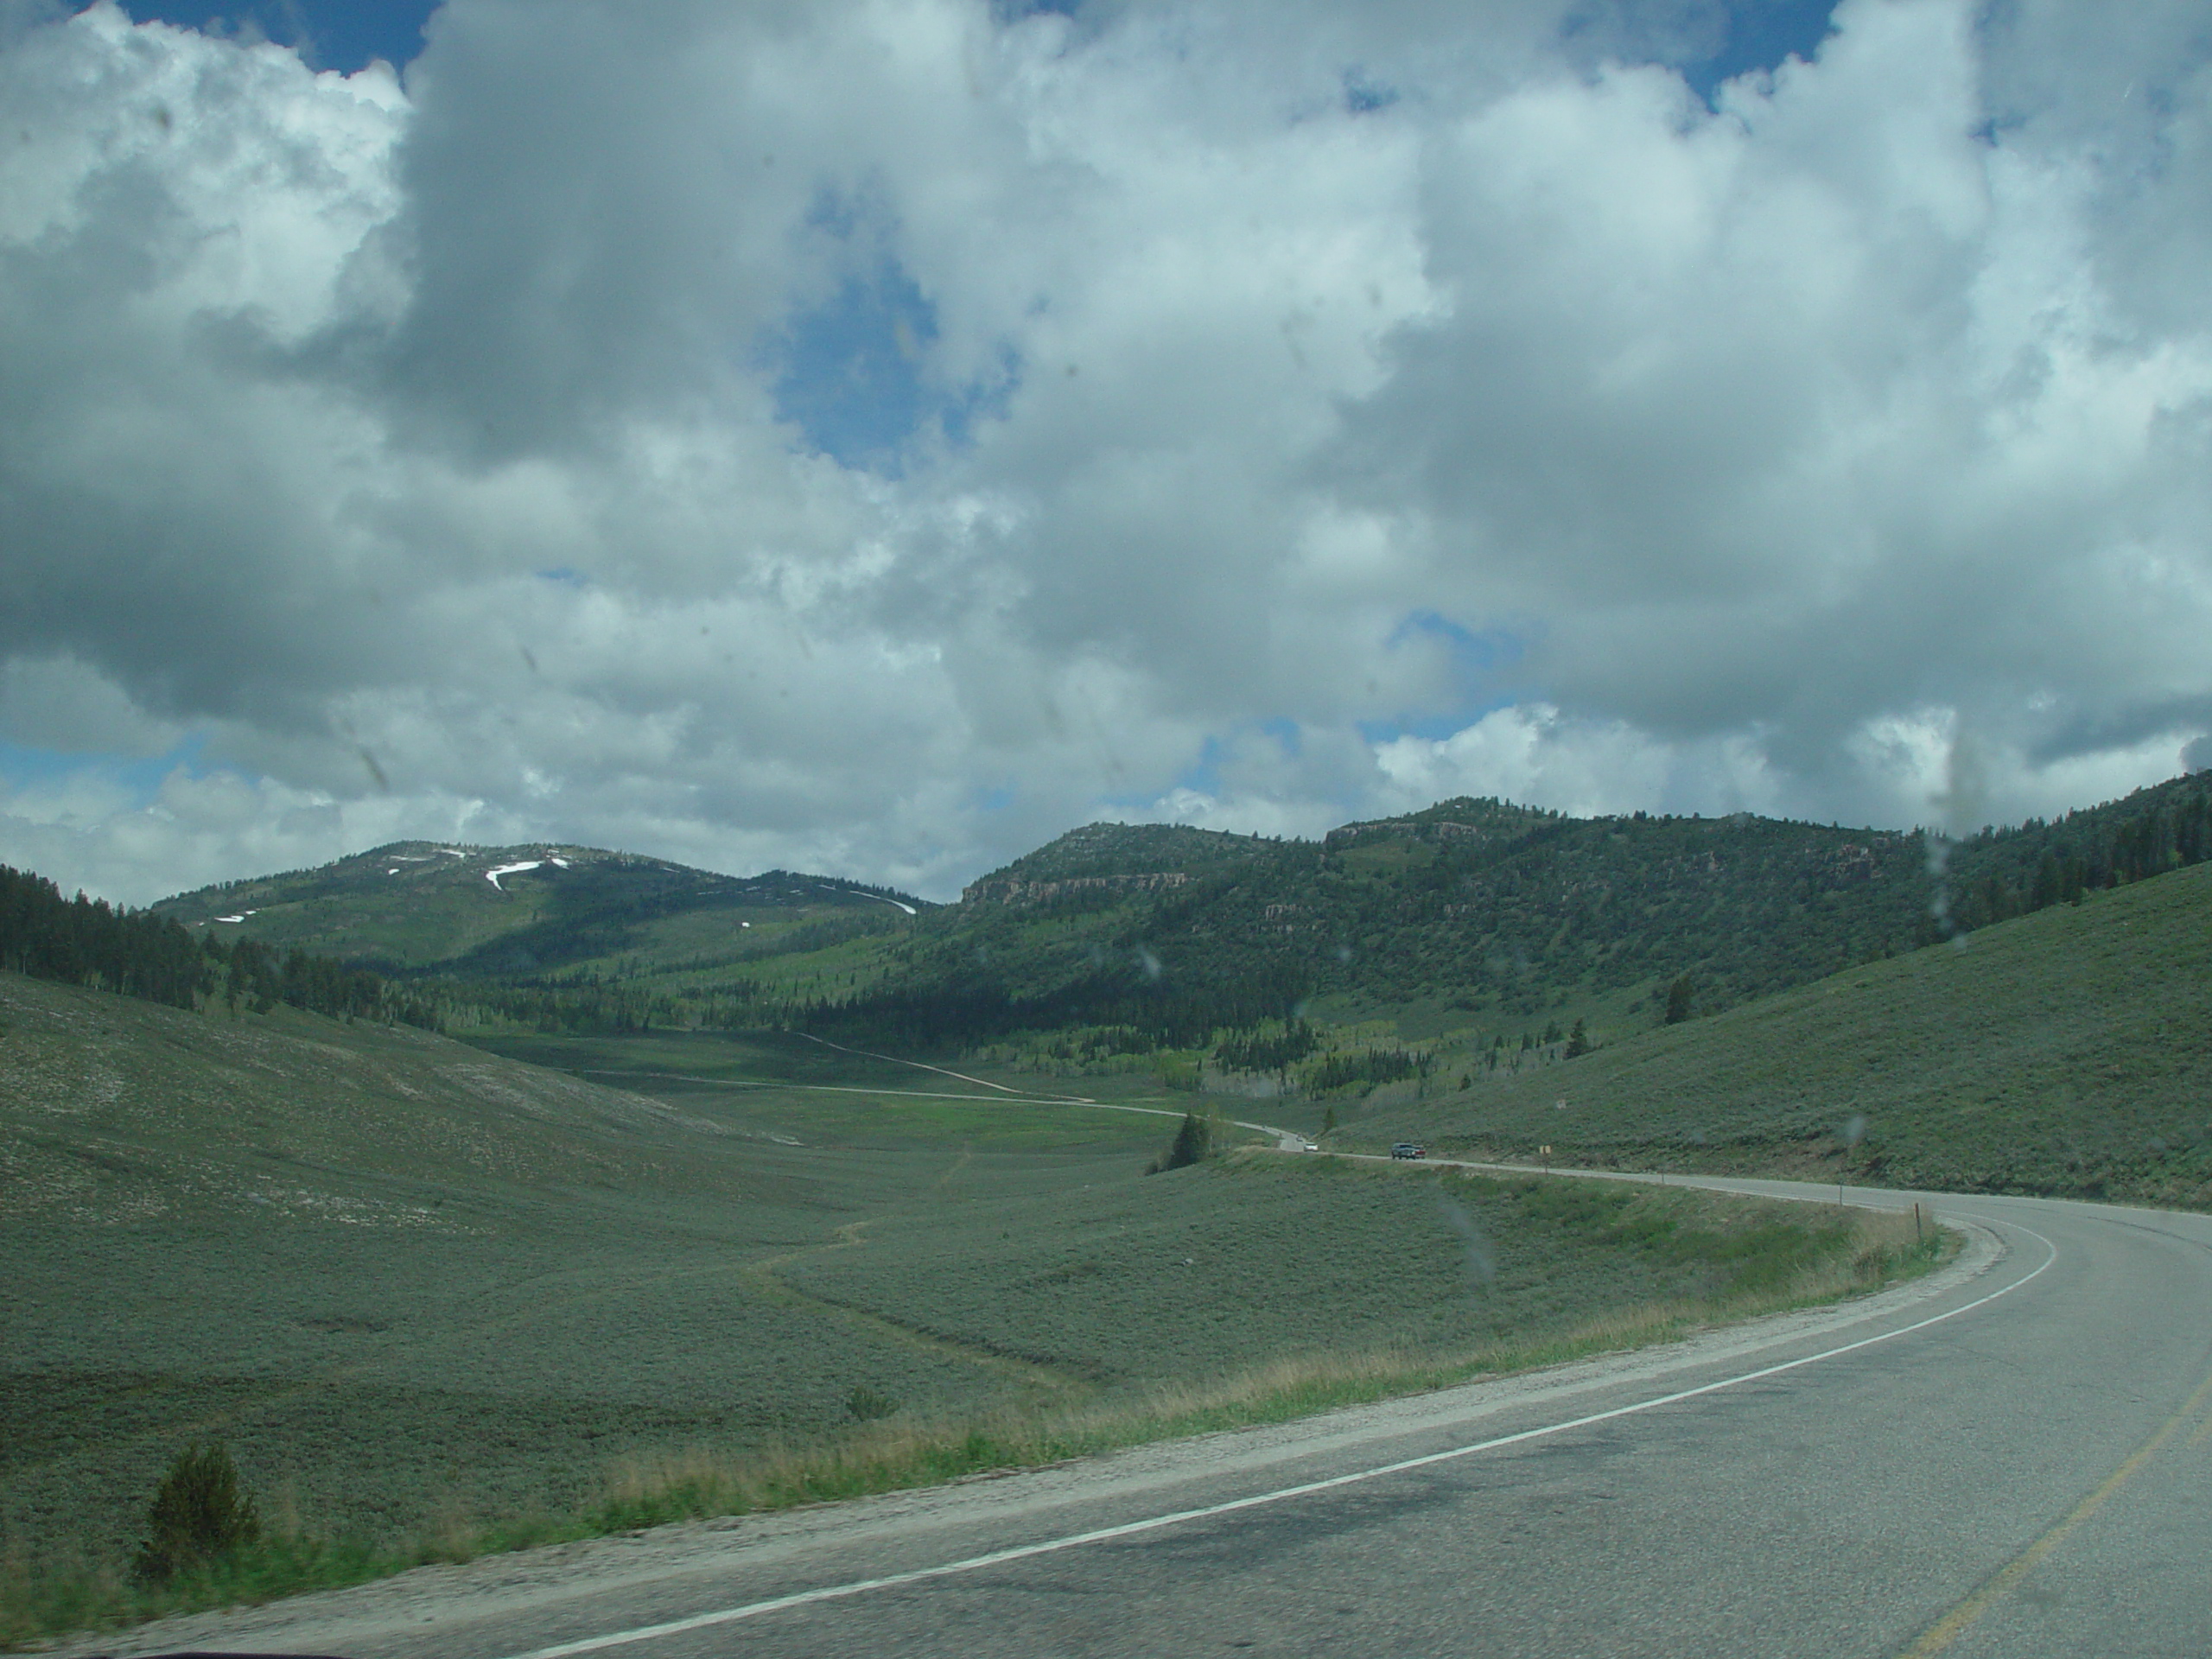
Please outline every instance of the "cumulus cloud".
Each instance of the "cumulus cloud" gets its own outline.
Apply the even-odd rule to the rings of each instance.
[[[1580,810],[1759,810],[1899,824],[2059,810],[2171,773],[2212,728],[2208,245],[2212,59],[2189,7],[2148,4],[2091,30],[2056,1],[1847,0],[1785,53],[1722,4],[1086,3],[1064,16],[966,0],[631,8],[588,0],[449,0],[407,72],[316,73],[289,48],[130,21],[106,0],[73,15],[16,6],[0,36],[0,855],[131,900],[405,834],[596,841],[724,868],[821,867],[948,895],[980,869],[1090,817],[1141,815],[1286,834],[1473,791]]]

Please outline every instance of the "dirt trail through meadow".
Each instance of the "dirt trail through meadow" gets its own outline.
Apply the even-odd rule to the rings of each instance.
[[[920,1352],[972,1366],[1033,1393],[1066,1401],[1090,1394],[1092,1385],[1057,1368],[999,1352],[983,1345],[946,1338],[911,1325],[798,1288],[779,1272],[792,1262],[825,1253],[868,1247],[867,1230],[898,1217],[894,1212],[839,1226],[835,1242],[805,1247],[747,1264],[741,1271],[753,1289],[764,1299],[839,1321],[850,1328]],[[945,1174],[947,1178],[967,1160],[967,1153]]]

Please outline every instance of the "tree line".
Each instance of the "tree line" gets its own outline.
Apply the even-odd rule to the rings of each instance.
[[[65,899],[53,880],[0,864],[0,967],[30,976],[92,988],[187,1009],[214,983],[215,968],[192,934],[174,920],[89,899],[81,893]]]
[[[370,971],[296,949],[282,952],[247,938],[227,944],[212,934],[198,938],[175,919],[87,898],[65,899],[52,880],[0,864],[0,969],[187,1009],[219,996],[232,1012],[242,1005],[264,1014],[280,1003],[334,1018],[368,1018],[435,1028],[438,1020],[431,1000]]]
[[[2080,902],[2088,893],[2118,887],[2205,861],[2212,854],[2212,778],[2200,774],[2134,792],[2123,799],[2048,822],[2032,819],[2015,829],[1986,830],[1943,849],[1937,897],[1918,942],[1929,943],[2060,904]]]
[[[1275,1021],[1288,1027],[1307,992],[1305,977],[1294,969],[1275,966],[1241,979],[1196,982],[1100,971],[1035,995],[1015,993],[1002,982],[908,983],[874,987],[843,999],[818,999],[798,1006],[791,1027],[810,1034],[921,1049],[964,1048],[1022,1033],[1044,1033],[1078,1027],[1115,1027],[1155,1048],[1187,1049],[1210,1046],[1217,1032],[1250,1033]]]

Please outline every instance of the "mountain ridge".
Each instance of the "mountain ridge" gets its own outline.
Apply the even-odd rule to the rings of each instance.
[[[1027,1031],[1120,1030],[1110,1041],[1186,1046],[1316,1011],[1336,1020],[1415,1008],[1427,1023],[1517,1034],[1586,1018],[1594,1032],[1658,1019],[1655,997],[1711,1013],[2097,890],[2201,861],[2212,850],[2212,776],[2183,776],[2090,809],[1961,838],[1760,817],[1625,814],[1582,819],[1493,798],[1454,798],[1408,814],[1341,825],[1316,841],[1243,836],[1173,824],[1085,824],[969,883],[959,904],[943,906],[842,879],[782,872],[730,878],[652,858],[549,842],[492,849],[423,842],[391,843],[309,872],[202,889],[154,907],[203,934],[244,936],[416,979],[435,974],[478,1017],[573,1031],[616,1024],[793,1027],[880,1045],[952,1050]]]
[[[936,906],[910,894],[841,878],[773,869],[752,877],[730,876],[652,856],[550,840],[501,847],[406,839],[312,868],[214,885],[162,899],[149,911],[198,931],[219,930],[276,948],[302,950],[386,972],[457,971],[465,974],[529,972],[639,944],[639,932],[652,924],[702,912],[800,912],[875,905],[911,918]]]

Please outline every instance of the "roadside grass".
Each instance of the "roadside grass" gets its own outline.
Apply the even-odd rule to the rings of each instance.
[[[1995,925],[1947,944],[1861,966],[1756,1003],[1623,1039],[1565,1064],[1421,1103],[1401,1101],[1348,1113],[1335,1144],[1376,1150],[1402,1137],[1426,1141],[1434,1152],[1522,1163],[1548,1144],[1560,1164],[1784,1176],[1955,1191],[2011,1192],[2202,1209],[2212,1205],[2212,864],[2185,868]]]
[[[764,1082],[911,1088],[918,1078],[955,1089],[955,1081],[894,1060],[878,1058],[779,1032],[671,1031],[620,1033],[465,1035],[469,1046],[534,1065],[583,1074],[604,1071],[709,1077],[748,1083]]]
[[[1574,1326],[1606,1310],[1739,1290],[1745,1274],[1793,1271],[1801,1255],[1834,1249],[1817,1214],[1667,1188],[1504,1179],[1259,1152],[1141,1179],[1095,1182],[973,1210],[957,1205],[916,1209],[870,1229],[868,1249],[816,1253],[790,1266],[788,1282],[825,1302],[882,1315],[972,1348],[1047,1363],[1102,1389],[1124,1389],[1198,1376],[1236,1375],[1277,1354],[1387,1349],[1447,1353]]]
[[[1890,1213],[1851,1210],[1832,1227],[1792,1229],[1765,1222],[1735,1235],[1782,1249],[1734,1252],[1751,1270],[1725,1292],[1618,1308],[1560,1330],[1492,1341],[1454,1353],[1392,1346],[1279,1357],[1214,1380],[1154,1382],[1131,1397],[952,1419],[871,1425],[830,1442],[784,1447],[734,1459],[702,1448],[627,1463],[611,1471],[606,1502],[588,1518],[613,1531],[712,1516],[762,1512],[1034,1467],[1158,1441],[1295,1420],[1326,1411],[1674,1341],[1719,1325],[1831,1303],[1925,1274],[1956,1253],[1958,1236]]]

